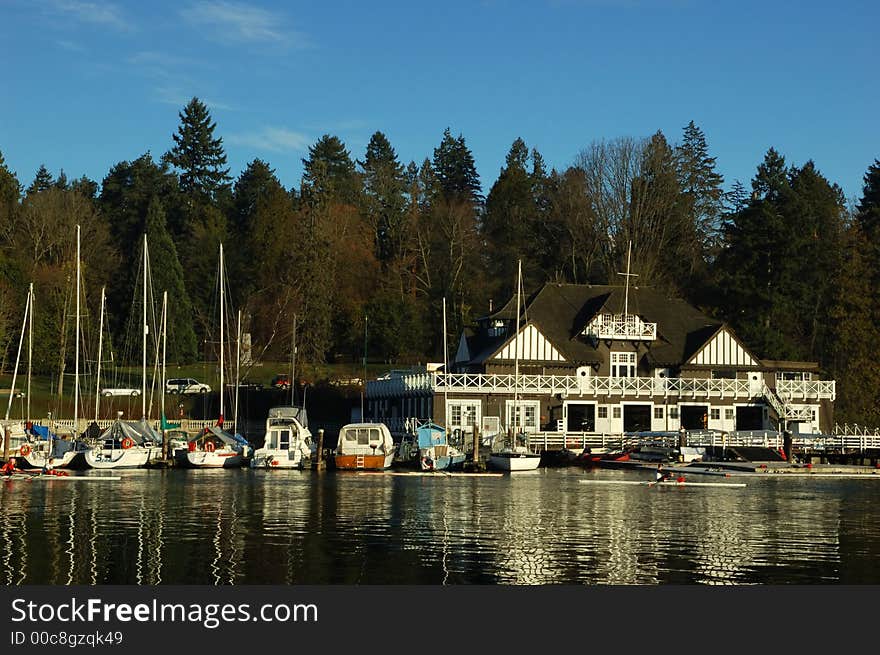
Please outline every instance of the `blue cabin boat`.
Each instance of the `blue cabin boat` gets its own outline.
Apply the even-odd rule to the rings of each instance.
[[[465,460],[465,453],[449,443],[445,428],[429,422],[417,428],[420,466],[423,471],[442,470],[452,470],[461,466]]]

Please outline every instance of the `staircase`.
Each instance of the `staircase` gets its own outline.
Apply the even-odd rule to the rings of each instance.
[[[764,383],[762,391],[763,399],[773,408],[777,415],[779,421],[787,421],[804,422],[812,421],[812,409],[808,407],[804,408],[796,408],[791,406],[786,399],[782,398],[773,390]]]

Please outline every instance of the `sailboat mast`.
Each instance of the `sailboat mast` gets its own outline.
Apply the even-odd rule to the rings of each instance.
[[[444,376],[444,412],[445,418],[444,423],[444,427],[448,429],[450,413],[448,407],[448,387],[449,383],[448,370],[449,359],[448,356],[447,333],[446,298],[444,294],[442,306],[443,310],[443,335],[444,357],[444,366],[443,370]]]
[[[295,375],[296,365],[296,341],[297,319],[296,313],[294,313],[293,318],[292,344],[291,357],[291,376],[290,380],[291,396],[291,406],[295,406],[296,374]]]
[[[235,387],[234,405],[233,424],[235,427],[236,432],[238,432],[238,425],[237,421],[239,404],[240,363],[241,329],[241,311],[239,308],[237,315],[237,333],[236,364]]]
[[[521,285],[521,260],[518,260],[518,266],[517,287],[516,292],[517,296],[515,350],[515,364],[514,397],[513,417],[514,429],[514,447],[516,444],[516,430],[517,424],[522,422],[519,416],[518,400],[519,392],[519,342],[520,320],[520,305],[521,297],[520,293]]]
[[[101,301],[99,327],[99,341],[97,359],[96,388],[95,407],[95,421],[97,422],[99,418],[100,392],[100,378],[103,340],[103,324],[105,304],[105,287],[102,287],[101,296]]]
[[[28,331],[29,335],[28,356],[27,395],[27,411],[26,420],[30,423],[31,415],[31,384],[32,364],[33,342],[33,321],[35,298],[33,287],[33,281],[29,286],[30,310],[28,317]]]
[[[143,240],[144,247],[143,248],[143,306],[142,329],[142,391],[141,395],[142,399],[142,418],[146,421],[146,377],[147,355],[147,336],[148,332],[147,315],[147,285],[148,255],[147,236],[145,232]]]
[[[627,270],[626,274],[625,297],[624,315],[625,319],[628,315],[628,296],[630,275],[631,255],[631,240],[628,245]]]
[[[219,277],[220,287],[220,414],[221,420],[224,415],[224,317],[224,275],[223,246],[221,242],[219,255],[220,263]]]
[[[163,293],[163,302],[161,328],[162,334],[162,365],[161,374],[160,401],[161,405],[160,416],[160,427],[162,431],[163,439],[163,449],[165,442],[165,410],[166,362],[167,340],[167,302],[168,294],[165,290]]]
[[[19,364],[20,357],[23,344],[24,334],[26,327],[28,324],[28,318],[30,310],[31,297],[30,292],[26,302],[25,313],[23,319],[22,328],[16,361],[16,364],[12,380],[7,408],[5,416],[5,420],[9,420],[10,416]]]
[[[78,412],[79,390],[79,359],[80,337],[80,285],[81,279],[80,244],[81,240],[80,231],[80,226],[77,224],[77,240],[76,281],[76,327],[75,332],[76,336],[75,351],[75,381],[74,385],[75,389],[74,398],[74,437],[78,436]]]

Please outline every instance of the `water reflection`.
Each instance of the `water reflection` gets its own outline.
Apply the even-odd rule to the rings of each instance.
[[[870,480],[749,479],[747,489],[665,488],[579,484],[586,476],[631,477],[631,473],[602,471],[594,474],[571,469],[502,477],[406,476],[300,471],[124,471],[119,483],[90,484],[13,481],[1,483],[0,498],[5,515],[0,527],[0,581],[4,584],[463,584],[663,584],[880,583],[873,557],[880,547],[880,518],[873,510],[880,495],[880,481]]]

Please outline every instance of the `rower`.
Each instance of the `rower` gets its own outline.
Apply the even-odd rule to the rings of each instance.
[[[15,471],[16,467],[16,461],[14,457],[10,457],[0,469],[0,475],[12,476]]]
[[[662,462],[658,463],[658,464],[655,476],[655,480],[657,483],[662,482],[670,478],[671,474],[668,472],[663,470]]]

